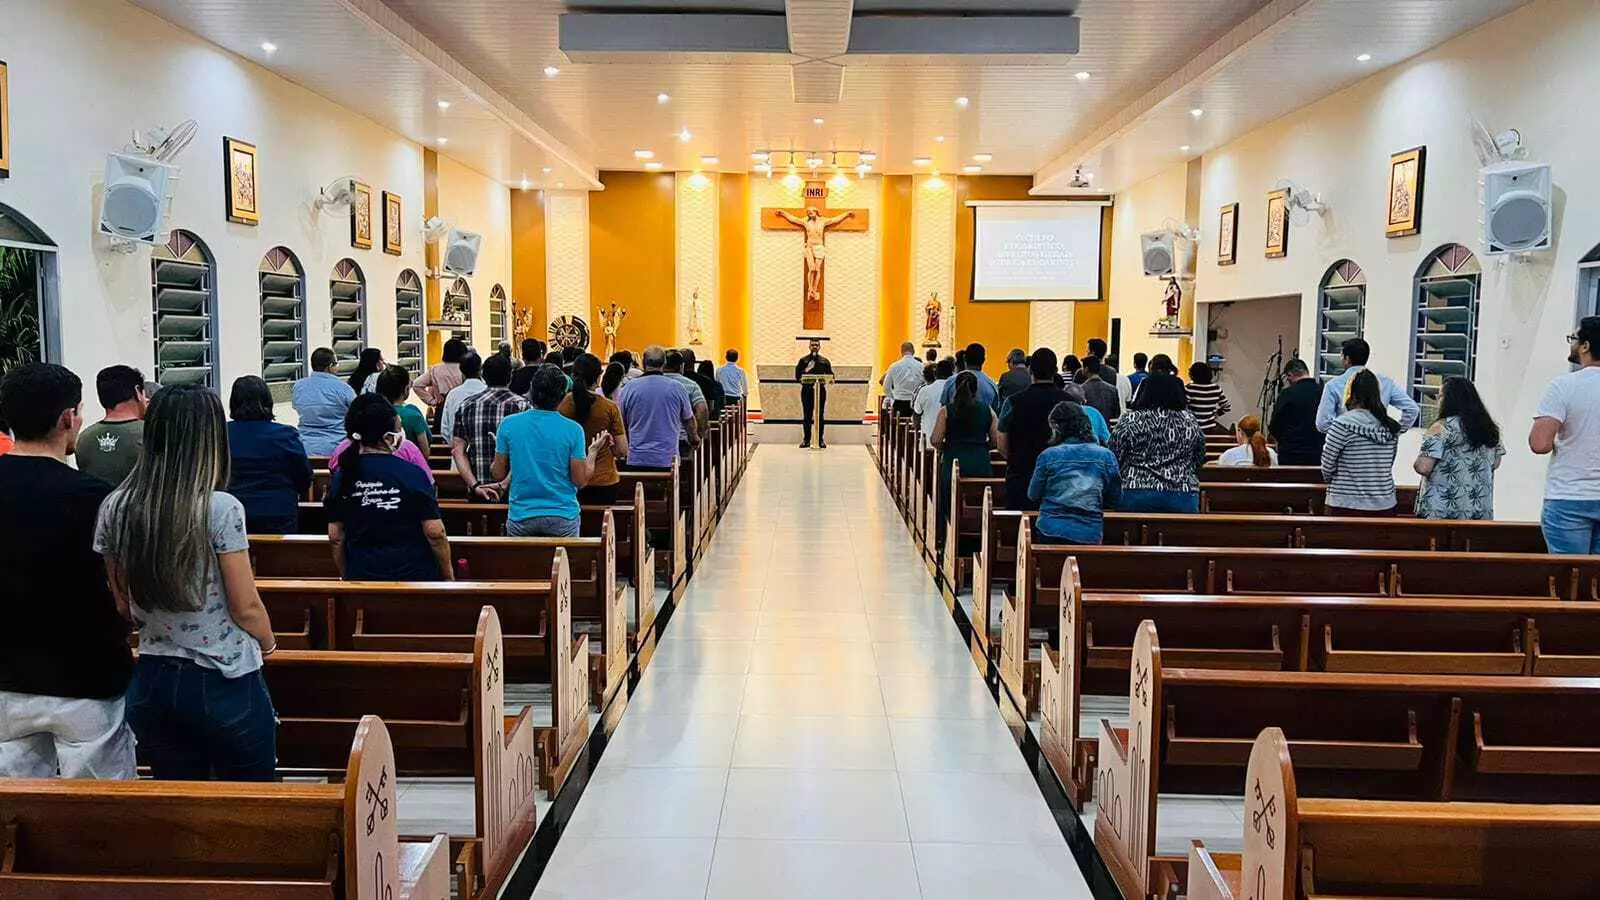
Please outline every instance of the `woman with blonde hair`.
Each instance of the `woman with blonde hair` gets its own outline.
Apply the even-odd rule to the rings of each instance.
[[[1268,446],[1266,437],[1260,418],[1252,415],[1244,417],[1236,423],[1234,430],[1239,445],[1224,452],[1218,460],[1218,465],[1234,467],[1271,467],[1279,465],[1276,451]]]
[[[273,779],[276,762],[276,717],[261,672],[263,658],[277,650],[272,627],[253,580],[243,504],[223,489],[230,480],[230,451],[222,404],[218,394],[201,387],[171,386],[157,393],[147,409],[142,453],[128,479],[101,505],[94,544],[105,560],[114,597],[139,630],[139,655],[127,693],[127,718],[157,779],[263,781]]]

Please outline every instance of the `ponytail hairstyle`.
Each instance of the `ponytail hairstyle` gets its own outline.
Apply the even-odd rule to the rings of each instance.
[[[1393,436],[1398,436],[1401,430],[1399,422],[1389,416],[1386,406],[1381,397],[1379,383],[1376,376],[1368,369],[1361,369],[1349,383],[1349,394],[1346,401],[1346,409],[1362,409],[1370,414]]]
[[[612,399],[620,387],[627,373],[627,367],[623,362],[614,361],[608,364],[600,382],[602,394]]]
[[[349,499],[360,476],[362,448],[394,450],[387,442],[387,435],[401,431],[399,418],[392,404],[380,394],[362,394],[354,400],[347,411],[345,427],[349,443],[339,457],[340,482],[337,497],[340,501]]]
[[[573,413],[572,418],[580,424],[586,423],[594,403],[594,396],[592,392],[601,382],[602,365],[597,356],[584,352],[573,361],[572,370],[573,385],[571,393],[573,401]]]
[[[213,492],[226,489],[230,476],[230,453],[221,397],[214,391],[199,386],[170,386],[153,395],[145,418],[143,447],[134,468],[112,499],[107,518],[118,566],[113,575],[138,605],[146,609],[180,612],[199,611],[205,602],[202,586],[217,564],[211,541],[210,515]]]
[[[1252,415],[1241,418],[1236,424],[1236,430],[1242,443],[1250,447],[1252,452],[1252,465],[1256,467],[1271,467],[1271,458],[1260,418]]]
[[[955,377],[952,400],[950,406],[952,415],[969,414],[977,408],[977,378],[970,370],[958,373]]]

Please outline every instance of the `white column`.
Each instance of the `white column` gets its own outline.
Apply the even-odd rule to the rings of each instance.
[[[547,271],[547,303],[549,320],[553,320],[563,315],[583,318],[587,322],[590,316],[589,233],[589,201],[587,191],[547,191],[545,196]],[[598,322],[588,322],[592,332],[598,331]],[[538,323],[541,335],[548,323]]]
[[[702,344],[695,348],[697,357],[718,362],[721,358],[718,309],[720,294],[718,278],[719,192],[717,175],[678,173],[675,180],[676,344],[689,347],[692,296],[699,291]]]

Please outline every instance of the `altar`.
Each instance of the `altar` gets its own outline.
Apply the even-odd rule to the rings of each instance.
[[[774,424],[799,425],[802,421],[800,386],[795,380],[795,362],[779,364],[762,364],[756,366],[760,408],[764,422]],[[827,424],[860,425],[868,408],[873,366],[836,365],[832,366],[836,379],[827,392],[826,420]]]

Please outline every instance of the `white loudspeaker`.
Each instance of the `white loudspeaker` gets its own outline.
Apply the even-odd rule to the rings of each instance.
[[[1143,270],[1145,275],[1154,277],[1191,276],[1195,273],[1194,245],[1192,241],[1170,230],[1143,233],[1141,239]]]
[[[176,167],[149,158],[117,153],[107,156],[104,178],[104,189],[98,226],[101,233],[122,239],[155,245],[162,230],[168,211],[169,183],[176,178]]]
[[[476,262],[480,251],[482,236],[473,232],[456,229],[451,229],[446,237],[443,258],[443,270],[449,274],[471,278],[475,273]]]
[[[1488,256],[1548,249],[1552,246],[1552,185],[1551,168],[1548,164],[1509,161],[1483,168],[1483,238]]]

